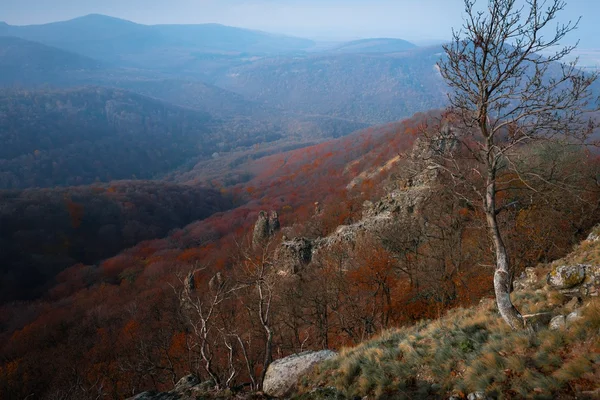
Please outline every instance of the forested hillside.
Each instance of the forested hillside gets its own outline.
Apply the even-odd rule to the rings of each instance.
[[[101,63],[93,59],[48,46],[14,37],[6,37],[0,36],[0,86],[30,87],[34,85],[66,84],[77,76],[82,76],[95,73],[102,68]]]
[[[232,200],[216,191],[191,186],[142,181],[118,181],[111,184],[50,189],[30,189],[22,191],[0,191],[0,262],[2,266],[0,273],[0,302],[29,299],[45,295],[47,290],[55,284],[54,277],[64,269],[76,264],[91,265],[115,254],[142,241],[165,236],[172,229],[182,227],[193,221],[200,220],[232,206]]]
[[[2,363],[0,393],[11,398],[33,392],[56,396],[71,390],[82,398],[99,391],[108,397],[121,398],[149,389],[170,390],[178,379],[190,371],[229,390],[242,390],[244,382],[256,388],[267,352],[276,352],[278,358],[308,348],[334,348],[359,343],[390,327],[436,316],[450,308],[474,304],[492,291],[491,275],[485,267],[490,261],[480,212],[450,195],[444,177],[427,168],[422,140],[415,140],[421,129],[438,129],[446,123],[437,113],[370,130],[319,145],[257,160],[243,167],[253,177],[225,190],[245,202],[242,206],[174,231],[163,239],[144,242],[94,266],[77,265],[61,273],[48,299],[30,304],[4,305]],[[568,164],[580,188],[588,189],[584,203],[564,192],[551,197],[534,196],[502,215],[502,224],[508,229],[507,244],[519,256],[517,264],[522,268],[564,255],[597,220],[596,157],[576,152],[556,159]],[[267,224],[275,228],[262,230],[260,210],[279,212]],[[259,321],[260,306],[269,303],[268,320]],[[40,357],[54,360],[52,374],[38,361]],[[203,321],[211,328],[205,334],[192,328]],[[193,303],[211,309],[211,317],[192,307]],[[273,334],[270,343],[264,333],[264,323]],[[504,201],[520,195],[517,187]],[[210,344],[203,355],[194,349]],[[257,286],[266,297],[258,297]],[[66,368],[76,363],[77,370]]]
[[[296,110],[306,113],[327,115],[375,124],[394,121],[417,112],[442,107],[446,104],[446,88],[435,66],[441,52],[440,46],[411,50],[399,53],[363,54],[327,54],[293,58],[277,58],[260,60],[248,65],[231,68],[228,73],[215,79],[215,84],[229,90],[239,93],[252,100],[262,102],[272,106]]]

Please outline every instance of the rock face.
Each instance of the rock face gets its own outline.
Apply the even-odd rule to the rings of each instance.
[[[174,389],[168,392],[161,392],[163,393],[149,391],[141,393],[126,400],[190,400],[197,399],[199,394],[205,391],[210,386],[210,382],[201,383],[199,379],[194,375],[187,375],[180,379],[176,384]]]
[[[268,213],[265,211],[260,211],[258,216],[257,221],[254,226],[252,241],[254,247],[258,246],[264,243],[280,229],[280,224],[278,214],[275,210]]]
[[[448,143],[438,143],[434,146],[424,140],[417,140],[409,157],[411,168],[407,168],[403,177],[392,182],[386,190],[388,194],[376,202],[364,201],[361,219],[351,224],[339,226],[335,231],[327,236],[313,239],[297,238],[284,241],[278,251],[278,267],[282,274],[296,273],[309,263],[321,264],[325,257],[335,254],[342,269],[352,269],[351,257],[357,243],[363,237],[379,240],[384,247],[392,247],[389,237],[399,238],[398,234],[403,235],[398,241],[404,240],[404,236],[416,239],[418,235],[411,233],[426,231],[429,223],[423,216],[423,211],[435,193],[434,187],[439,184],[438,179],[439,171],[428,161],[432,152],[438,152],[440,146],[448,151]],[[267,227],[266,214],[259,217],[255,230],[255,237],[259,238]],[[320,207],[316,204],[315,214],[322,213]],[[310,260],[307,254],[310,247]],[[415,248],[420,243],[414,243]]]
[[[288,395],[296,388],[299,378],[308,372],[318,364],[326,360],[337,356],[335,352],[327,350],[313,352],[305,352],[289,356],[275,361],[268,367],[263,385],[263,390],[266,395],[276,397],[282,398]]]
[[[277,250],[274,256],[275,263],[280,272],[286,274],[297,274],[302,268],[310,263],[312,259],[312,254],[314,245],[313,241],[306,238],[296,238],[283,241]]]
[[[586,265],[579,264],[577,265],[563,265],[554,267],[550,273],[548,274],[547,281],[550,286],[556,289],[569,289],[582,283],[585,279]]]

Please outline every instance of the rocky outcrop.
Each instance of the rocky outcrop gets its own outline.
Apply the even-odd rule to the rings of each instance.
[[[586,265],[579,264],[574,266],[565,265],[555,266],[546,278],[549,285],[556,289],[569,289],[582,283],[585,277]]]
[[[599,295],[600,287],[600,265],[577,264],[573,265],[562,265],[554,266],[547,276],[547,283],[552,288],[558,290],[567,295],[576,296],[580,295],[586,297]]]
[[[538,286],[539,279],[536,273],[536,269],[531,267],[527,267],[518,278],[514,280],[513,285],[514,290],[528,290],[533,289],[537,284]]]
[[[210,290],[214,292],[216,292],[220,289],[221,289],[225,282],[223,276],[221,272],[217,272],[209,281],[208,285]]]
[[[268,213],[265,211],[260,211],[258,216],[257,221],[254,226],[252,241],[254,247],[261,246],[259,245],[263,244],[271,237],[280,229],[280,223],[277,211],[271,211]]]
[[[600,226],[596,226],[590,233],[587,238],[586,240],[589,242],[596,242],[600,240]]]
[[[151,391],[143,392],[135,396],[126,400],[192,400],[197,399],[199,394],[206,392],[211,386],[209,382],[201,383],[199,379],[194,375],[187,375],[178,381],[174,389],[168,392],[164,392],[160,393]]]
[[[281,274],[295,274],[299,272],[312,261],[312,255],[314,244],[314,242],[306,238],[296,238],[289,240],[284,240],[277,249],[274,256],[274,262]]]
[[[318,364],[324,361],[335,357],[337,353],[328,350],[305,352],[289,356],[275,361],[268,367],[263,384],[263,392],[269,396],[283,398],[293,392],[297,385],[300,377],[308,373]]]

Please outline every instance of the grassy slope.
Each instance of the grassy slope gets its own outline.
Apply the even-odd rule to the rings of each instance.
[[[453,394],[462,398],[468,393],[483,391],[494,398],[534,398],[539,399],[575,398],[576,394],[600,389],[600,299],[595,298],[583,304],[583,318],[564,330],[543,329],[536,334],[525,331],[512,332],[499,316],[493,299],[485,299],[475,308],[453,310],[438,320],[422,322],[414,326],[387,331],[378,337],[355,347],[342,350],[340,356],[324,364],[311,376],[304,379],[304,393],[298,397],[304,399],[327,398],[350,398],[366,396],[370,399],[405,398],[410,399],[447,398]],[[515,292],[512,297],[523,314],[550,311],[558,315],[568,313],[563,305],[566,300],[559,292],[548,289],[545,283],[548,266],[537,270],[540,281],[531,289]],[[600,241],[592,242],[585,241],[563,260],[567,262],[586,260],[587,263],[600,261]],[[322,389],[309,391],[316,386]]]

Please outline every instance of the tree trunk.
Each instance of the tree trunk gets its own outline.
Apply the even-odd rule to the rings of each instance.
[[[265,325],[264,327],[266,332],[265,356],[264,358],[263,369],[261,373],[260,380],[259,379],[260,391],[262,388],[268,367],[269,367],[272,361],[272,352],[273,332],[269,327]]]
[[[495,199],[496,190],[495,185],[495,177],[492,171],[488,177],[485,210],[487,223],[494,248],[496,263],[494,278],[494,289],[496,298],[497,306],[502,317],[513,330],[524,329],[524,324],[523,319],[520,313],[513,304],[510,297],[511,281],[509,266],[509,258],[498,226]]]

